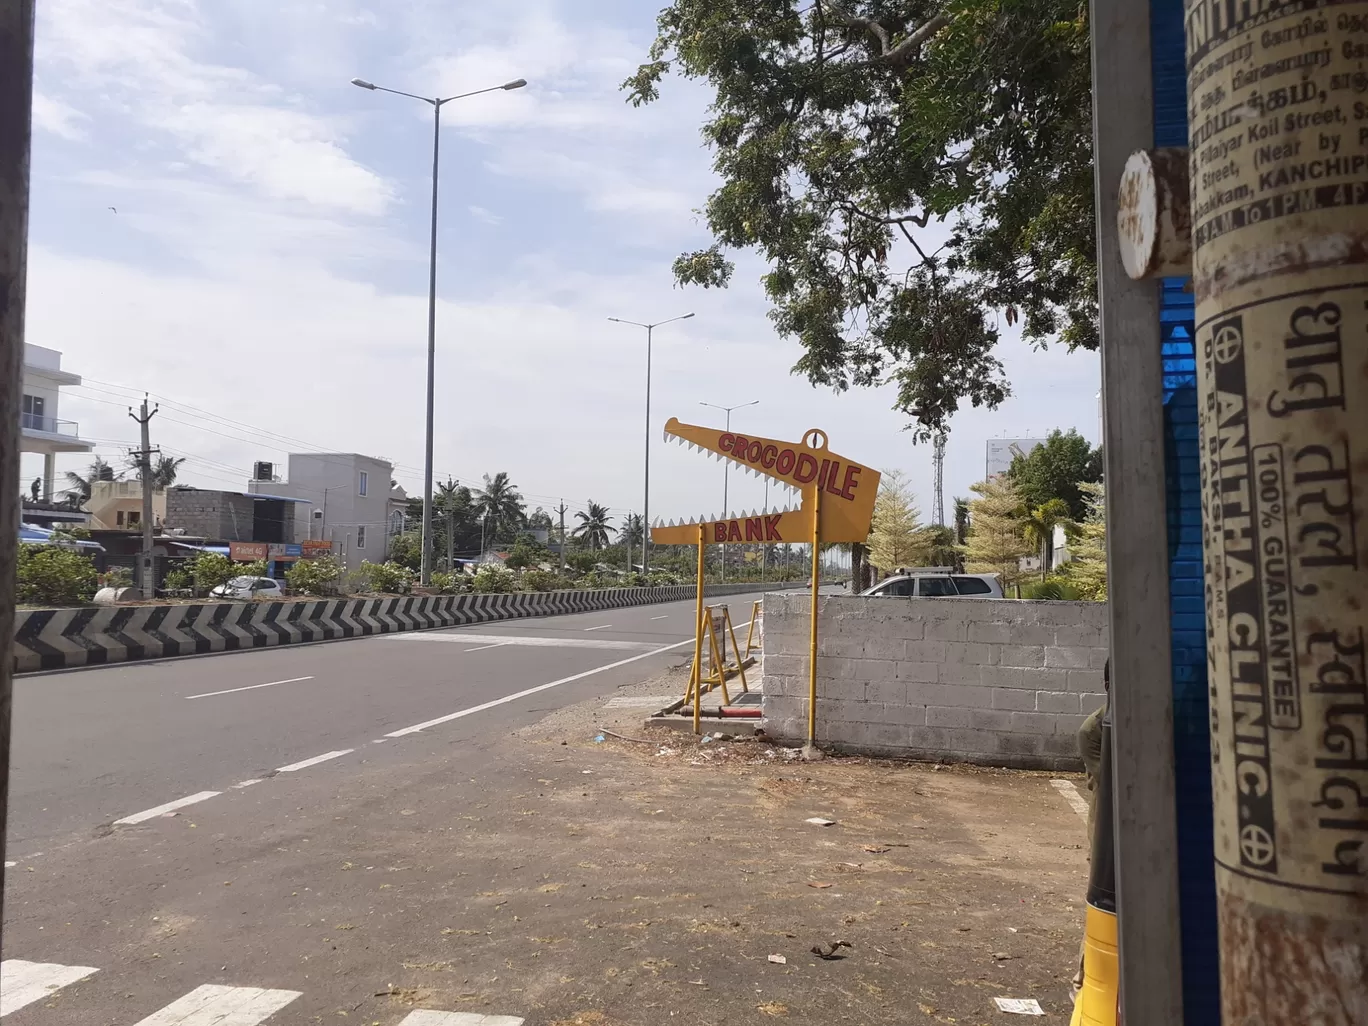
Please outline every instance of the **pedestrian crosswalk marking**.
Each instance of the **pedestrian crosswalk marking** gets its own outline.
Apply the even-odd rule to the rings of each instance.
[[[203,985],[139,1022],[136,1026],[255,1026],[300,996],[301,992],[295,991],[213,985]]]
[[[499,1015],[488,1015],[460,1012],[448,1012],[432,1010],[418,1010],[411,1013],[402,1020],[399,1026],[523,1026],[524,1018]]]
[[[18,959],[7,959],[0,963],[0,1016],[6,1015],[45,997],[66,986],[96,973],[98,969],[90,967],[31,962]]]

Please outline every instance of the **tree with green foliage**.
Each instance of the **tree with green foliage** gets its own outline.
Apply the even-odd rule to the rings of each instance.
[[[72,505],[79,508],[85,505],[91,497],[93,483],[99,481],[111,482],[122,480],[123,474],[101,456],[95,456],[84,475],[73,471],[66,471],[65,476],[69,486],[63,494]]]
[[[590,549],[595,551],[607,547],[610,541],[610,535],[616,532],[609,525],[613,519],[609,514],[609,509],[590,500],[587,510],[579,511],[574,515],[581,523],[571,532],[571,536]]]
[[[59,546],[20,544],[17,551],[16,582],[18,603],[28,605],[61,606],[81,604],[90,601],[98,587],[98,573],[91,559],[75,550]]]
[[[1021,524],[1024,503],[1010,481],[1002,475],[971,486],[978,497],[970,501],[971,528],[964,549],[964,566],[968,573],[997,573],[1005,589],[1019,583],[1025,575],[1020,562],[1033,550],[1024,537]]]
[[[1009,393],[988,312],[999,309],[1009,326],[1020,319],[1027,339],[1092,349],[1097,345],[1089,26],[1086,5],[1073,0],[674,0],[660,14],[649,58],[624,85],[633,104],[651,103],[669,74],[706,81],[712,100],[703,132],[722,183],[703,210],[715,244],[675,260],[676,280],[708,287],[727,285],[734,270],[723,251],[757,249],[771,266],[763,281],[778,331],[799,341],[804,351],[794,370],[833,388],[895,383],[896,408],[917,419],[922,437],[934,435],[963,402],[995,408]]]
[[[550,551],[538,544],[532,534],[523,534],[516,540],[504,561],[504,565],[514,571],[536,566],[550,559]]]
[[[498,563],[485,563],[478,568],[473,576],[472,583],[472,590],[477,593],[511,593],[516,589],[517,576],[509,569]]]
[[[157,456],[151,467],[151,475],[154,488],[159,489],[170,488],[176,481],[180,467],[186,462],[186,457],[175,457],[162,454]],[[128,465],[135,473],[137,479],[142,480],[141,458],[136,455],[128,455],[127,460]]]
[[[512,540],[525,523],[525,505],[521,494],[510,480],[507,472],[499,471],[492,477],[484,474],[484,488],[473,496],[473,514],[476,522],[483,522],[487,530],[486,545],[495,541]]]
[[[421,535],[417,532],[407,532],[395,536],[390,540],[389,557],[391,561],[416,571],[421,568]]]
[[[195,559],[189,562],[186,568],[190,575],[197,593],[203,594],[237,576],[247,575],[243,564],[231,560],[228,556],[212,552],[201,552]]]
[[[1076,525],[1069,515],[1069,508],[1062,499],[1053,498],[1033,508],[1024,506],[1019,521],[1024,539],[1027,543],[1035,548],[1040,560],[1042,581],[1049,575],[1052,568],[1054,531],[1057,526],[1072,528]]]
[[[971,524],[970,500],[963,497],[954,497],[954,532],[956,543],[961,546],[966,543]]]
[[[634,552],[641,547],[643,539],[643,524],[641,514],[629,513],[623,518],[623,525],[618,536],[618,543],[626,547],[629,552]]]
[[[566,554],[566,564],[568,569],[579,575],[587,574],[592,571],[599,561],[597,553],[586,551],[573,551]]]
[[[926,552],[926,543],[918,521],[919,512],[902,473],[892,469],[883,474],[874,508],[867,556],[869,563],[887,575],[900,568],[921,565]]]
[[[1067,434],[1056,429],[1047,437],[1046,441],[1028,453],[1016,452],[1007,473],[1025,505],[1034,510],[1057,498],[1066,504],[1068,518],[1080,521],[1086,514],[1088,508],[1080,485],[1100,480],[1100,449],[1095,449],[1073,428]]]
[[[962,554],[953,529],[944,525],[929,525],[921,529],[920,541],[923,547],[925,566],[953,567],[956,571],[962,570],[963,564]]]
[[[1072,546],[1072,559],[1063,565],[1061,571],[1078,590],[1082,597],[1097,601],[1107,601],[1106,513],[1105,490],[1103,484],[1086,484],[1082,486],[1088,505],[1088,510]]]
[[[392,594],[406,594],[411,591],[415,579],[413,571],[408,567],[392,561],[379,563],[363,560],[359,569],[359,576],[369,592]]]
[[[331,553],[310,558],[296,560],[286,571],[286,582],[290,589],[298,593],[319,596],[326,596],[336,594],[342,575],[342,565]]]

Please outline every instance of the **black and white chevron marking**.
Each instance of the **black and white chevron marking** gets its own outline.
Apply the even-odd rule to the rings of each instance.
[[[16,619],[14,670],[25,672],[265,647],[479,623],[518,618],[562,615],[694,598],[694,586],[676,586],[535,593],[423,596],[243,603],[203,603],[20,611]],[[709,585],[709,597],[756,591],[755,584]]]

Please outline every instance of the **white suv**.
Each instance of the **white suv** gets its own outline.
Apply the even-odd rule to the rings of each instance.
[[[994,574],[979,574],[927,573],[909,572],[892,577],[862,592],[861,596],[880,597],[963,597],[987,599],[1000,599],[1004,597],[999,578]]]

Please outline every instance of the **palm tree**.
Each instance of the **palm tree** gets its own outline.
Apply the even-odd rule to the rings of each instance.
[[[617,532],[608,526],[612,518],[609,514],[609,509],[590,500],[588,504],[588,510],[577,512],[576,517],[581,521],[580,525],[571,532],[572,536],[587,544],[590,549],[596,551],[607,546],[610,542],[610,534]]]
[[[487,523],[492,530],[492,536],[497,538],[508,529],[520,526],[524,518],[525,507],[522,496],[511,482],[507,473],[500,471],[492,477],[484,474],[484,487],[475,497],[474,510],[478,518]]]
[[[642,541],[642,518],[639,514],[629,513],[624,518],[622,527],[618,534],[618,542],[626,546],[630,553],[640,548]]]
[[[971,525],[970,499],[957,496],[954,500],[954,531],[956,543],[962,546],[966,543]]]
[[[69,486],[63,493],[71,505],[79,508],[89,501],[93,483],[97,481],[115,481],[123,479],[123,474],[116,471],[114,467],[100,455],[95,457],[84,475],[73,471],[66,471],[65,476]]]
[[[1031,510],[1026,510],[1020,522],[1027,542],[1038,550],[1041,560],[1042,580],[1048,575],[1051,569],[1053,553],[1053,539],[1055,527],[1060,526],[1070,529],[1076,526],[1071,518],[1068,504],[1063,499],[1053,498]]]

